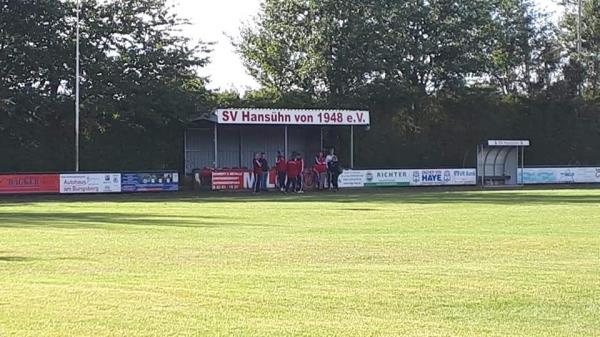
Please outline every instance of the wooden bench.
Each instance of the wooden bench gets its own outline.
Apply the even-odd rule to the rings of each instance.
[[[505,185],[507,181],[511,179],[511,176],[507,175],[500,175],[498,176],[485,176],[484,181],[484,185]]]

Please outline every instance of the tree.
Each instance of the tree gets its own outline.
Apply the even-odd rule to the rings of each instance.
[[[0,99],[10,103],[0,106],[0,150],[3,158],[1,166],[3,170],[31,169],[48,160],[52,154],[56,162],[61,162],[66,159],[61,149],[65,144],[65,112],[69,110],[71,100],[64,94],[61,87],[69,78],[69,63],[74,45],[69,37],[73,31],[65,15],[73,9],[70,4],[57,1],[1,1],[0,6]]]
[[[181,129],[188,116],[208,104],[210,93],[204,88],[205,80],[196,75],[196,69],[205,65],[207,46],[201,43],[195,45],[177,33],[177,27],[187,22],[172,14],[165,0],[106,1],[86,0],[82,2],[81,21],[81,95],[82,169],[154,169],[178,167],[182,161],[180,147]],[[75,8],[73,3],[55,0],[26,0],[22,1],[3,1],[0,7],[0,75],[1,79],[0,97],[13,103],[0,107],[0,131],[2,156],[13,160],[2,162],[0,170],[67,170],[73,168],[73,113]]]
[[[584,70],[585,77],[583,85],[584,93],[591,97],[596,97],[600,96],[600,0],[585,0],[583,4],[581,22],[581,54],[577,54],[577,8],[575,4],[568,3],[566,7],[566,14],[560,24],[561,30],[561,39],[565,47],[569,52],[569,58],[576,62],[580,62]]]
[[[538,94],[552,83],[552,77],[557,73],[561,59],[561,47],[554,33],[554,28],[547,16],[536,11],[531,1],[523,0],[498,0],[493,11],[493,18],[487,38],[489,55],[486,71],[493,86],[499,88],[503,94],[520,95],[530,95]]]
[[[326,0],[322,1],[300,0],[287,1],[267,0],[254,27],[250,26],[243,29],[239,49],[250,71],[263,85],[282,91],[299,90],[311,93],[316,97],[324,96],[330,101],[341,104],[360,91],[378,81],[389,84],[401,82],[420,95],[431,94],[445,87],[463,86],[468,75],[480,73],[483,69],[483,44],[485,36],[479,33],[480,27],[490,26],[491,1],[484,0],[466,1],[414,1],[372,0],[358,1]]]

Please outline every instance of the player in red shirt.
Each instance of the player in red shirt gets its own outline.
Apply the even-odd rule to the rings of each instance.
[[[299,163],[296,159],[296,153],[294,153],[290,159],[287,162],[286,166],[287,182],[285,191],[288,192],[290,191],[290,187],[293,187],[292,191],[296,191],[298,187],[298,183],[297,179],[299,174]]]
[[[287,167],[287,163],[284,156],[279,152],[277,158],[276,165],[277,179],[278,187],[283,193],[285,190],[286,175]]]
[[[324,190],[327,180],[327,170],[326,159],[323,152],[319,152],[317,156],[315,158],[315,162],[314,166],[318,179],[317,178],[318,184],[317,186],[319,190]]]

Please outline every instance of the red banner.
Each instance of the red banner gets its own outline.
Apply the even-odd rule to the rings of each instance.
[[[22,175],[0,175],[0,194],[22,194],[45,193],[59,193],[60,189],[60,180],[58,174],[24,174]]]
[[[212,190],[239,190],[244,189],[244,177],[245,171],[228,171],[224,172],[212,172]]]
[[[231,169],[229,170],[225,170],[212,172],[212,190],[251,190],[255,183],[255,177],[251,170],[237,169]],[[272,168],[269,172],[266,188],[271,189],[276,188],[277,172],[275,168]]]

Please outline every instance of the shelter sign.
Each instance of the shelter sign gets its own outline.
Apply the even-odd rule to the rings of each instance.
[[[246,124],[269,125],[370,125],[369,111],[351,110],[313,110],[291,109],[233,109],[219,109],[215,111],[218,124]]]
[[[528,140],[488,140],[488,146],[492,146],[517,147],[526,147],[530,146],[530,141]]]

